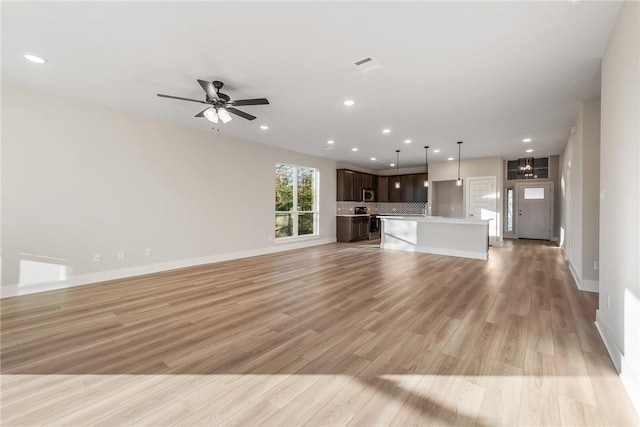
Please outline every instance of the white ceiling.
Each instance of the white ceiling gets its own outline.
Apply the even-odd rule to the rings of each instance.
[[[236,116],[232,122],[219,126],[221,133],[374,169],[388,169],[399,148],[401,167],[423,165],[425,144],[443,150],[437,154],[430,151],[429,161],[441,161],[450,156],[458,157],[456,141],[463,140],[462,158],[501,156],[505,158],[525,157],[525,148],[533,148],[535,157],[561,153],[582,101],[600,96],[600,61],[622,3],[587,1],[576,4],[569,1],[543,2],[255,2],[80,2],[54,3],[2,2],[2,83],[39,90],[43,96],[64,96],[174,122],[213,133],[211,122],[193,116],[204,108],[201,104],[158,98],[157,93],[204,99],[204,93],[195,79],[222,80],[231,99],[267,97],[271,105],[240,108],[259,117],[252,123]],[[352,63],[368,56],[380,61],[382,68],[363,75]],[[46,65],[35,65],[24,60],[23,53],[32,53],[48,58]],[[336,140],[332,150],[323,149],[329,139]],[[357,102],[350,108],[343,105],[346,98]],[[393,131],[386,136],[380,132],[385,126]],[[534,139],[529,145],[521,142],[526,136]],[[268,131],[259,130],[262,123],[271,127]],[[372,155],[384,163],[371,162]]]

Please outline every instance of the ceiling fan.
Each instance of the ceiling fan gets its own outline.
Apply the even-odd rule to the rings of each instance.
[[[160,97],[175,99],[200,103],[209,105],[206,109],[195,115],[195,117],[204,117],[214,123],[218,123],[219,120],[226,124],[232,119],[229,113],[242,117],[248,120],[254,120],[256,117],[234,107],[239,106],[245,106],[270,104],[266,98],[262,98],[238,100],[231,100],[229,96],[219,91],[225,85],[220,81],[216,81],[210,82],[198,79],[197,81],[205,91],[206,95],[205,101],[161,94],[156,95]]]

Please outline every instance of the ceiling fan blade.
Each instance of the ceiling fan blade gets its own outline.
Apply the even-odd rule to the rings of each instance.
[[[216,91],[214,87],[211,82],[206,81],[198,79],[198,82],[202,87],[205,91],[208,97],[212,99],[218,99],[218,96]]]
[[[204,113],[212,107],[209,107],[205,109],[199,113],[194,116],[196,117],[205,117]]]
[[[229,112],[244,118],[248,120],[252,120],[256,119],[256,117],[247,113],[236,109],[232,107],[226,107],[226,110]]]
[[[269,103],[269,101],[265,98],[259,98],[255,99],[235,100],[230,102],[230,105],[239,106],[260,105],[270,104]]]
[[[204,101],[187,98],[173,96],[161,94],[157,94],[157,96],[167,98],[181,100],[187,101],[196,102],[204,104],[208,104],[208,103]]]

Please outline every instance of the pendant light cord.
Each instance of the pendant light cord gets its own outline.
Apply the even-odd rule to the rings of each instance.
[[[463,143],[462,141],[458,141],[458,147],[459,151],[458,156],[458,177],[456,183],[457,186],[462,186],[462,181],[460,177],[461,159],[461,144]]]
[[[429,146],[425,146],[425,172],[427,175],[427,180],[428,178],[428,150]]]
[[[462,141],[459,141],[458,144],[459,149],[458,164],[458,182],[460,179],[460,173],[461,155],[461,147]]]

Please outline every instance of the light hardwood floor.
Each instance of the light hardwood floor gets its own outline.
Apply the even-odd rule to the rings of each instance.
[[[579,425],[639,425],[639,420],[612,365],[594,325],[596,295],[577,291],[558,248],[546,242],[516,241],[491,250],[488,261],[381,250],[370,244],[335,244],[2,300],[2,408],[1,425],[178,425],[296,426],[301,425],[476,425],[480,426]]]

